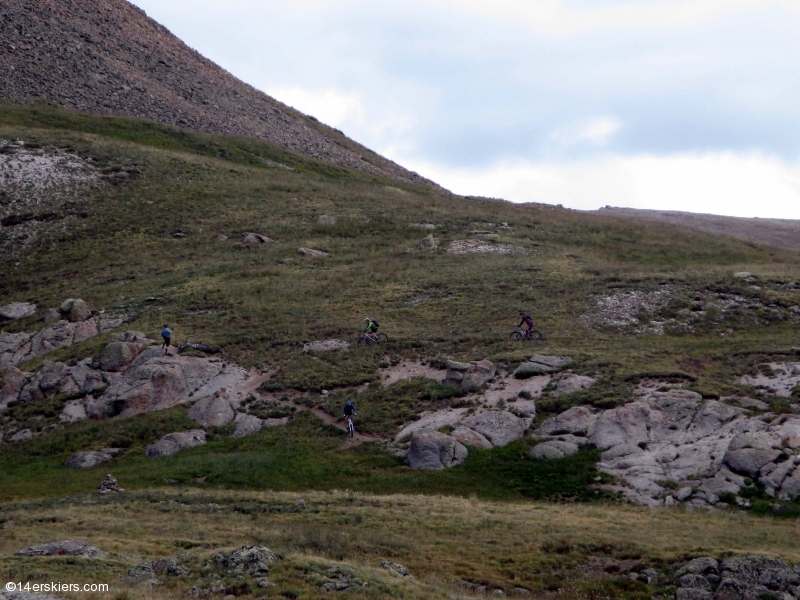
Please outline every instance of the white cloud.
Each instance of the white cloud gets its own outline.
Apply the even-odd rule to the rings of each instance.
[[[539,31],[559,34],[580,31],[611,29],[660,29],[691,28],[706,24],[726,15],[761,11],[774,6],[787,4],[789,0],[634,0],[610,2],[578,2],[566,0],[494,0],[490,3],[483,0],[429,0],[459,10],[464,10],[490,17],[525,22]]]
[[[592,146],[603,146],[608,143],[609,139],[620,129],[621,125],[619,121],[612,117],[601,117],[591,119],[579,124],[560,130],[555,131],[550,135],[550,139],[565,146],[570,146],[580,144],[588,144]]]
[[[596,209],[606,205],[640,208],[677,210],[746,217],[800,219],[800,164],[787,164],[777,159],[757,154],[708,153],[665,156],[615,156],[595,161],[566,164],[510,162],[483,169],[452,169],[434,165],[400,161],[405,165],[459,194],[497,197],[518,202],[531,201],[556,204],[578,209]]]
[[[341,127],[348,123],[358,125],[362,125],[364,118],[364,107],[362,99],[358,94],[344,93],[334,89],[315,90],[301,87],[278,87],[263,90],[268,94],[282,102],[329,125],[336,127]]]

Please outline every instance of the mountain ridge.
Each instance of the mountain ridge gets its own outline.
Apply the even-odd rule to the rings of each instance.
[[[0,66],[8,75],[0,90],[0,98],[15,104],[49,103],[93,113],[132,116],[204,132],[261,138],[302,154],[355,170],[389,178],[400,183],[422,185],[444,192],[443,188],[385,158],[348,138],[342,133],[280,102],[238,79],[187,45],[137,7],[124,0],[7,0],[0,9]]]

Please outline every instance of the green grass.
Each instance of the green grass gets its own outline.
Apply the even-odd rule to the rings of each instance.
[[[196,484],[200,479],[205,486],[217,489],[352,490],[386,494],[401,493],[447,494],[497,499],[595,499],[599,497],[592,487],[600,476],[594,466],[598,454],[590,449],[560,461],[539,461],[527,457],[529,442],[521,441],[489,451],[473,450],[463,465],[443,472],[412,470],[374,444],[365,444],[351,451],[341,450],[344,433],[324,424],[307,412],[300,412],[287,427],[267,428],[248,438],[236,439],[212,431],[207,445],[169,457],[154,459],[144,457],[144,447],[165,433],[197,427],[186,419],[183,408],[105,422],[83,422],[64,430],[52,431],[26,442],[0,448],[4,468],[0,476],[0,502],[18,498],[64,495],[89,492],[97,486],[105,473],[111,470],[126,489],[145,489],[163,485],[166,478],[179,485]],[[124,447],[125,455],[94,469],[76,470],[65,468],[62,464],[77,450]]]

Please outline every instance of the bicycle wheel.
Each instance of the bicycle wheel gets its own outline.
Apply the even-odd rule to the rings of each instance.
[[[383,333],[381,333],[377,335],[377,343],[379,344],[383,344],[388,343],[389,340],[387,335]]]
[[[541,332],[535,330],[531,332],[530,339],[535,340],[542,340],[543,336]]]
[[[362,347],[367,346],[371,343],[370,340],[365,336],[363,335],[358,338],[357,346]]]
[[[519,331],[515,331],[510,334],[510,339],[513,340],[517,341],[521,340],[523,336],[522,335]]]
[[[354,425],[351,419],[348,422],[348,427],[347,425],[348,432],[351,437],[354,437]]]

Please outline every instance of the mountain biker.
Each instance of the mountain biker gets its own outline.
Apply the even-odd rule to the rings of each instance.
[[[357,416],[357,410],[355,406],[351,401],[347,401],[343,409],[343,417],[345,418],[349,417]]]
[[[524,311],[520,311],[519,316],[520,314],[521,320],[517,328],[521,328],[524,323],[527,328],[525,335],[529,337],[533,328],[534,324],[532,317]]]
[[[164,324],[163,328],[161,332],[161,335],[164,341],[162,346],[165,350],[165,355],[169,355],[169,347],[171,343],[171,338],[172,330],[170,329],[168,324]]]
[[[368,317],[367,316],[364,320],[367,324],[364,331],[365,334],[372,338],[373,342],[377,340],[377,333],[379,326],[378,322]]]

